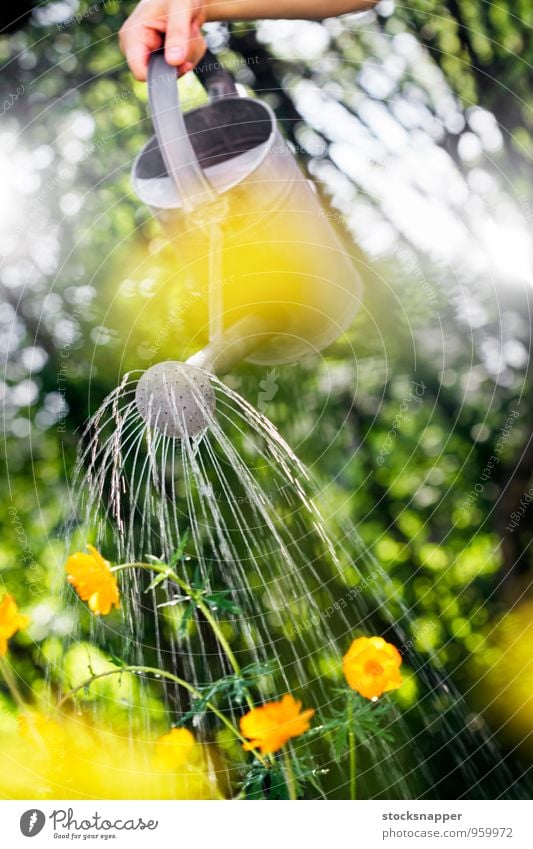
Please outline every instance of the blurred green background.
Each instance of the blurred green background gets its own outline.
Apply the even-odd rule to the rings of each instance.
[[[228,380],[255,405],[259,404],[320,482],[339,520],[352,523],[393,581],[389,607],[408,606],[414,649],[464,693],[471,724],[482,723],[500,744],[510,770],[508,795],[521,794],[531,756],[533,651],[530,541],[533,458],[530,361],[531,225],[532,96],[529,70],[533,55],[528,0],[490,4],[381,0],[374,11],[319,23],[279,22],[209,27],[210,44],[243,87],[268,101],[344,238],[356,249],[365,287],[364,305],[351,330],[319,358],[273,370],[241,366]],[[151,132],[144,85],[134,82],[118,49],[116,33],[134,3],[48,2],[9,26],[0,37],[2,84],[0,146],[0,306],[5,475],[2,479],[0,581],[32,616],[32,627],[13,649],[23,677],[38,691],[49,654],[59,658],[63,636],[89,637],[89,620],[65,609],[61,599],[70,481],[80,429],[125,371],[179,355],[190,327],[201,322],[203,305],[184,301],[179,284],[160,301],[152,301],[169,255],[159,227],[133,195],[128,177],[133,158]],[[181,85],[189,104],[202,95],[191,74]],[[454,796],[453,780],[438,793]]]

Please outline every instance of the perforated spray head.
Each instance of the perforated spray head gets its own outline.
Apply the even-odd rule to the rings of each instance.
[[[135,397],[137,408],[143,419],[152,427],[158,430],[167,437],[179,439],[195,437],[205,431],[214,416],[216,404],[214,391],[208,374],[202,369],[176,361],[168,361],[156,365],[148,369],[138,381]]]

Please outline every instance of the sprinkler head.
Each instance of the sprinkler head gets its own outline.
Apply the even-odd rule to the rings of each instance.
[[[153,366],[144,373],[138,382],[135,395],[136,406],[141,416],[149,425],[168,437],[176,439],[191,438],[204,432],[213,418],[216,404],[214,391],[207,372],[199,368],[176,361],[168,361]]]

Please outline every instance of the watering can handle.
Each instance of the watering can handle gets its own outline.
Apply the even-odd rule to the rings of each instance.
[[[176,68],[166,63],[163,50],[157,50],[151,54],[148,70],[148,92],[152,120],[161,153],[168,172],[179,191],[183,206],[190,211],[198,206],[217,200],[217,194],[207,179],[197,158],[187,132],[183,114],[180,107],[176,75]],[[220,64],[213,55],[207,52],[196,72],[211,97],[231,96],[237,94],[233,78]]]
[[[207,50],[204,55],[200,63],[195,67],[194,72],[206,89],[211,99],[223,97],[232,97],[239,96],[234,79],[230,73],[222,66],[217,57]]]

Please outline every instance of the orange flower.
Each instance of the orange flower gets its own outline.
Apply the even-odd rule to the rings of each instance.
[[[110,568],[110,565],[92,545],[87,545],[89,554],[78,552],[69,557],[65,566],[68,577],[68,581],[75,589],[81,599],[88,602],[90,610],[97,615],[107,615],[113,606],[119,607],[119,593],[116,579]]]
[[[280,749],[289,739],[299,736],[309,729],[311,716],[315,713],[314,709],[307,709],[301,712],[302,703],[294,699],[293,695],[285,694],[281,700],[267,703],[260,707],[253,709],[240,719],[240,729],[243,736],[250,738],[250,742],[244,744],[243,748],[248,751],[259,748],[262,754],[270,754]]]
[[[348,651],[343,658],[343,671],[349,686],[365,698],[370,699],[375,699],[384,693],[398,688],[403,681],[399,671],[402,660],[400,653],[395,646],[387,642],[381,637],[374,636],[368,638],[364,636],[353,641]]]
[[[158,769],[167,770],[177,769],[183,766],[189,759],[196,744],[194,736],[188,729],[182,728],[172,728],[168,733],[160,737],[156,742],[155,751],[154,764]]]
[[[0,656],[5,656],[8,648],[8,640],[18,631],[27,627],[30,621],[29,617],[19,613],[17,605],[14,599],[10,594],[5,594],[0,605]]]

